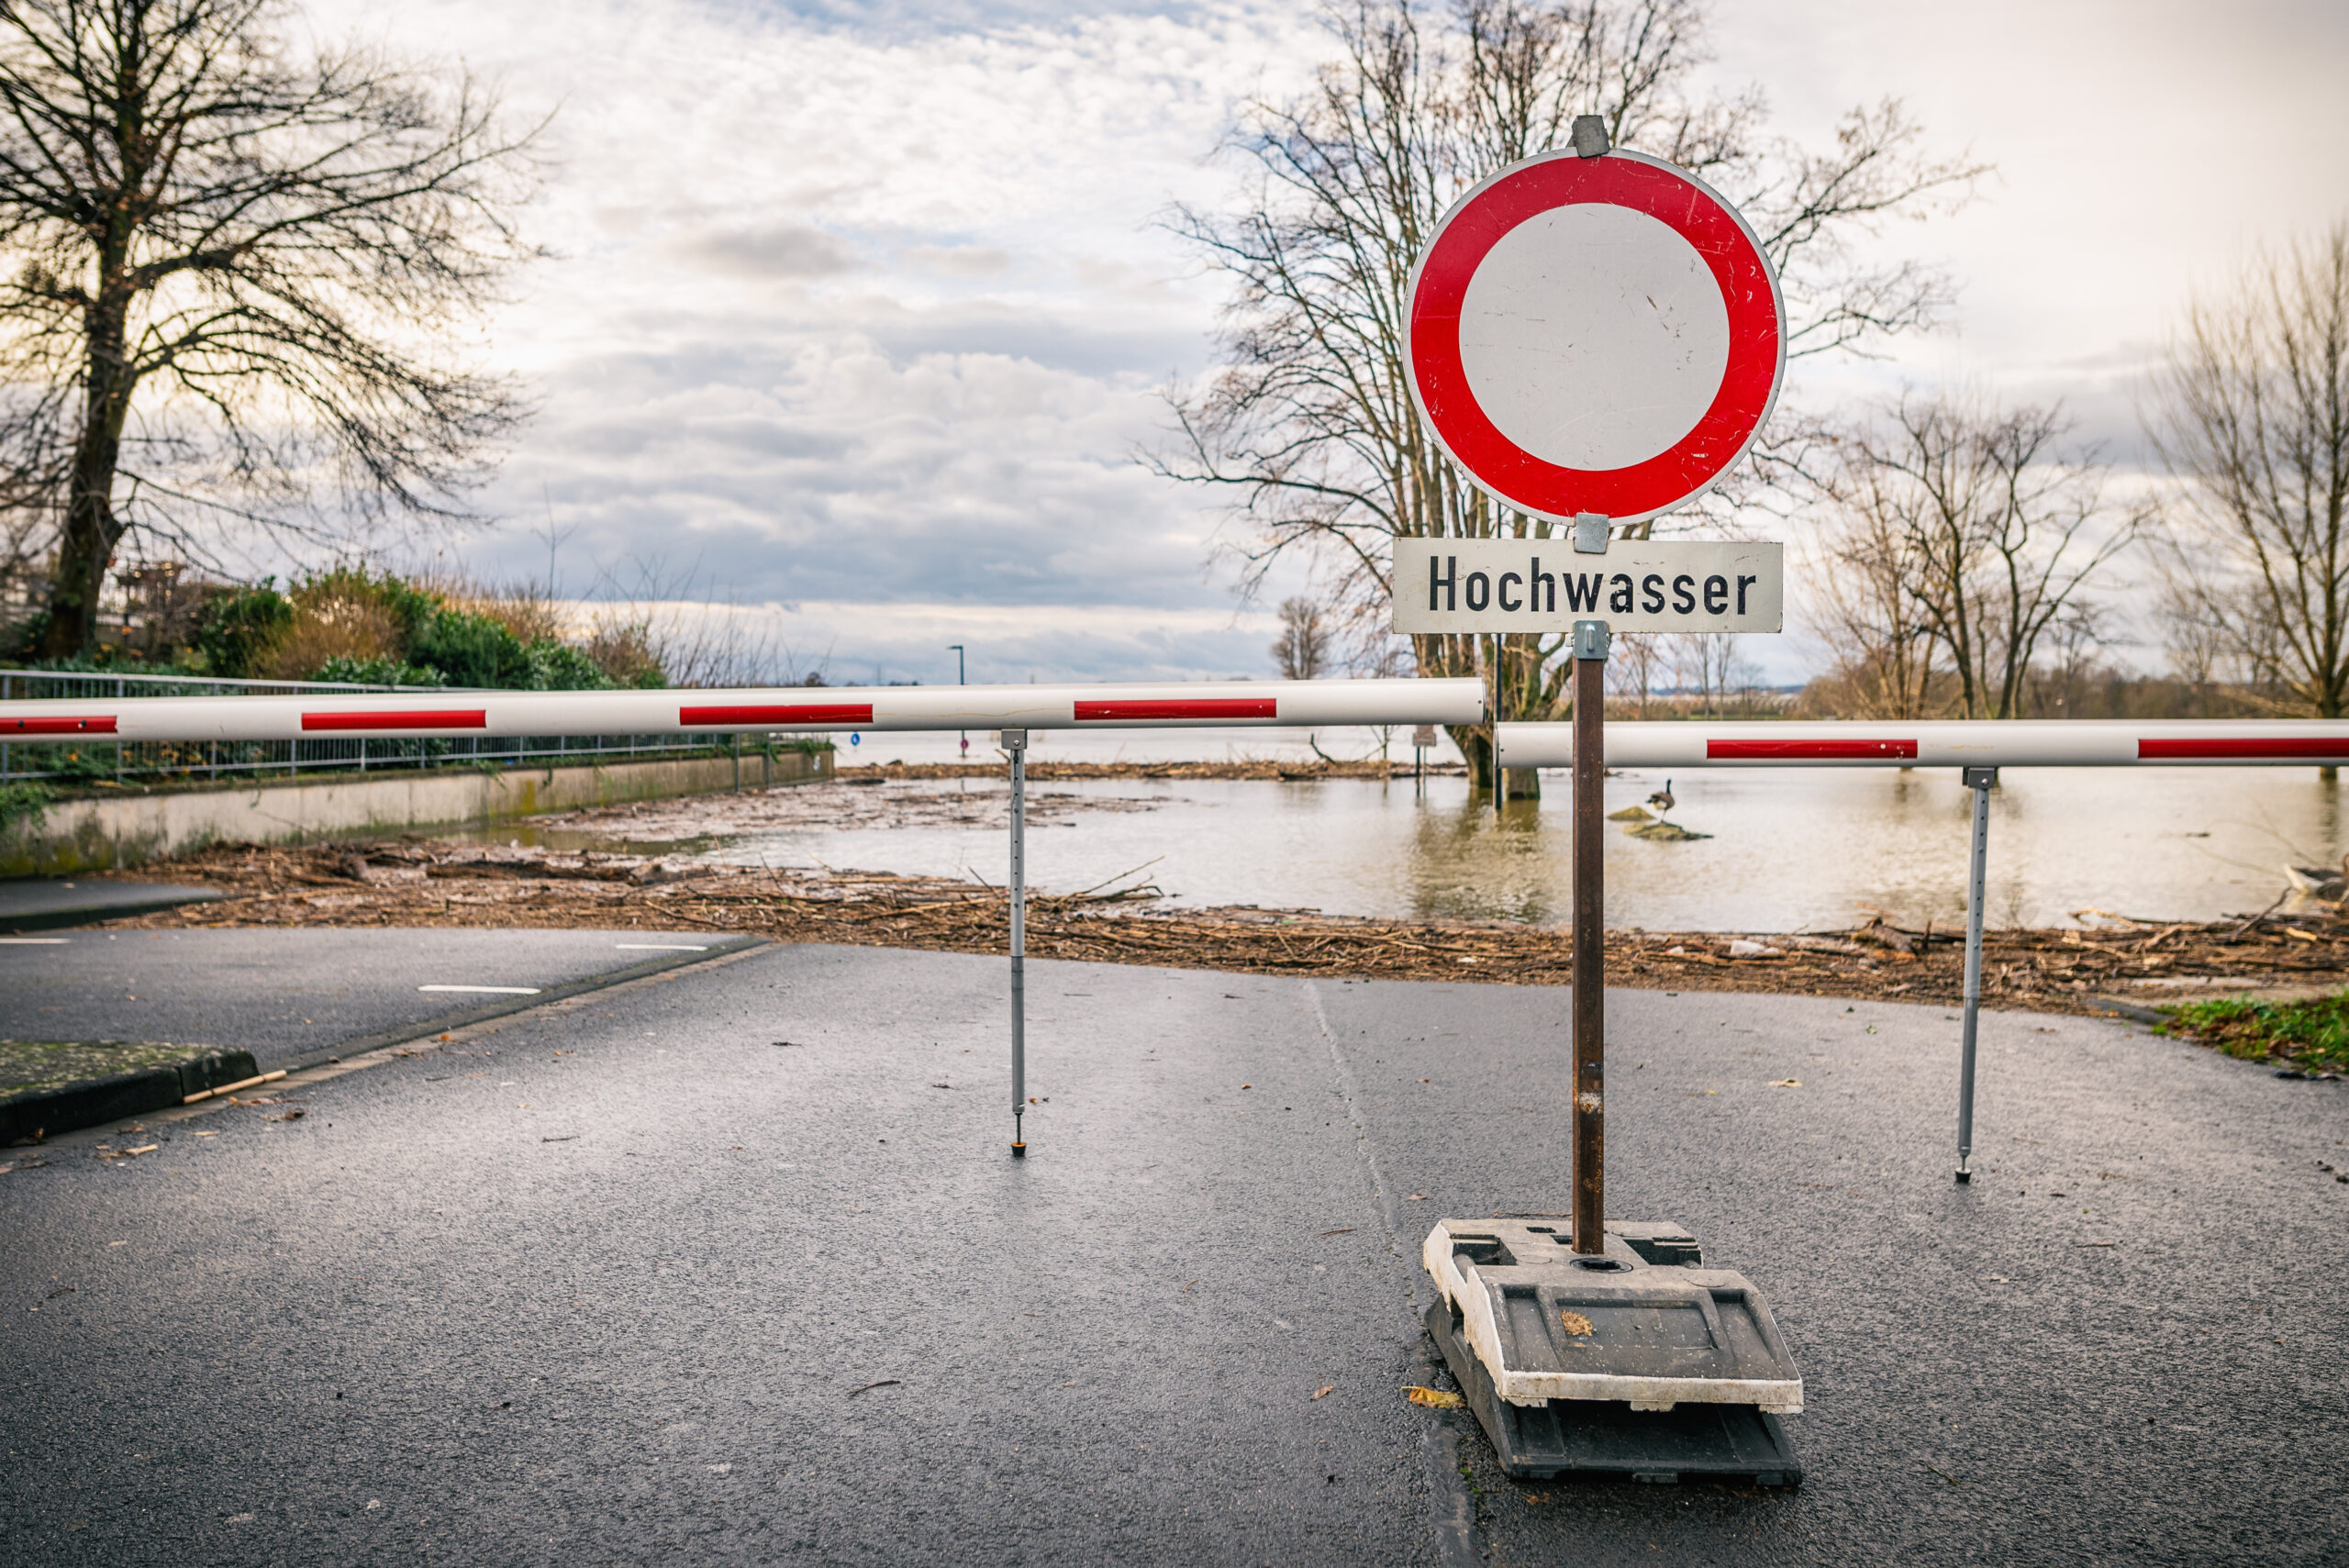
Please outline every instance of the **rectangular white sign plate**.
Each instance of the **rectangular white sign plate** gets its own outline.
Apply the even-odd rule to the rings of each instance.
[[[1604,554],[1576,553],[1568,539],[1487,539],[1397,538],[1394,550],[1393,628],[1399,633],[1534,633],[1568,631],[1575,620],[1603,620],[1617,632],[1780,632],[1783,628],[1783,546],[1776,542],[1657,540],[1612,542]]]

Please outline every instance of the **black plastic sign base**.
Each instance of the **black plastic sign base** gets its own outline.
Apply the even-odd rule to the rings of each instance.
[[[1521,1478],[1552,1478],[1565,1474],[1617,1475],[1645,1482],[1675,1483],[1687,1477],[1744,1480],[1763,1486],[1794,1486],[1802,1480],[1802,1470],[1779,1418],[1748,1405],[1683,1403],[1667,1411],[1635,1411],[1621,1401],[1552,1400],[1541,1407],[1512,1406],[1496,1397],[1489,1374],[1458,1335],[1451,1307],[1440,1299],[1430,1307],[1424,1322],[1509,1475]]]

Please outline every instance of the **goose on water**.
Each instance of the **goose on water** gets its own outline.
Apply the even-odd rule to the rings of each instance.
[[[1663,787],[1647,797],[1646,805],[1656,808],[1660,814],[1668,813],[1676,803],[1672,791],[1671,780],[1667,778]]]
[[[2287,866],[2283,868],[2288,885],[2292,891],[2328,901],[2341,902],[2349,891],[2349,854],[2344,854],[2339,868]]]

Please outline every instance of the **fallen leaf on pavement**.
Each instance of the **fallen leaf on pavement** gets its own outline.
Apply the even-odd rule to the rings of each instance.
[[[899,1385],[901,1380],[892,1378],[881,1380],[863,1385],[850,1391],[846,1397],[852,1398],[863,1393],[876,1388]]]
[[[1801,1082],[1798,1079],[1790,1078],[1786,1080],[1771,1081],[1768,1086],[1776,1087],[1802,1087]]]
[[[1310,1397],[1312,1401],[1319,1401],[1335,1391],[1335,1385],[1324,1385],[1315,1391]]]
[[[1464,1407],[1464,1401],[1459,1395],[1419,1385],[1405,1385],[1403,1390],[1410,1403],[1432,1408],[1450,1409]]]
[[[305,1109],[300,1107],[291,1107],[279,1115],[264,1118],[268,1121],[289,1122],[302,1118],[306,1113]]]
[[[1319,1233],[1320,1238],[1325,1238],[1343,1234],[1353,1233],[1354,1228],[1341,1228]]]
[[[1561,1319],[1564,1331],[1571,1336],[1587,1336],[1594,1333],[1594,1324],[1586,1316],[1568,1310],[1561,1312]]]

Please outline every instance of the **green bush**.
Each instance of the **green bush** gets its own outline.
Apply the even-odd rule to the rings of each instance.
[[[588,652],[551,639],[541,639],[528,645],[526,651],[530,672],[530,690],[609,690],[616,684]]]
[[[440,687],[449,684],[440,671],[391,659],[360,660],[345,656],[328,660],[312,678],[320,682]]]
[[[25,781],[0,786],[0,832],[7,831],[22,820],[37,827],[44,818],[49,806],[54,797],[54,792],[48,786],[38,782]]]
[[[361,568],[340,567],[304,580],[295,596],[302,600],[322,602],[340,600],[372,602],[381,606],[396,625],[403,643],[413,644],[425,624],[442,608],[438,597],[405,580],[390,574],[373,575]]]
[[[276,591],[273,576],[261,584],[221,597],[209,608],[196,633],[196,643],[211,673],[229,679],[249,676],[257,659],[292,628],[295,611],[290,600]]]
[[[305,607],[353,604],[377,606],[396,632],[397,651],[376,657],[338,652],[303,678],[373,684],[431,685],[516,690],[606,690],[621,684],[660,686],[664,679],[640,632],[628,647],[606,647],[602,638],[581,649],[550,637],[525,642],[503,621],[446,604],[440,596],[395,576],[343,566],[303,580],[288,593],[279,593],[273,578],[219,598],[207,611],[196,637],[207,673],[234,679],[255,676],[273,648],[284,648]]]
[[[438,670],[451,685],[454,686],[528,689],[528,656],[522,643],[500,622],[443,607],[428,618],[409,645],[410,662]]]
[[[30,769],[46,772],[68,784],[87,784],[114,777],[117,770],[116,752],[119,748],[110,748],[103,757],[93,753],[91,750],[78,746],[72,749],[45,748],[46,757],[29,748],[23,764]]]

